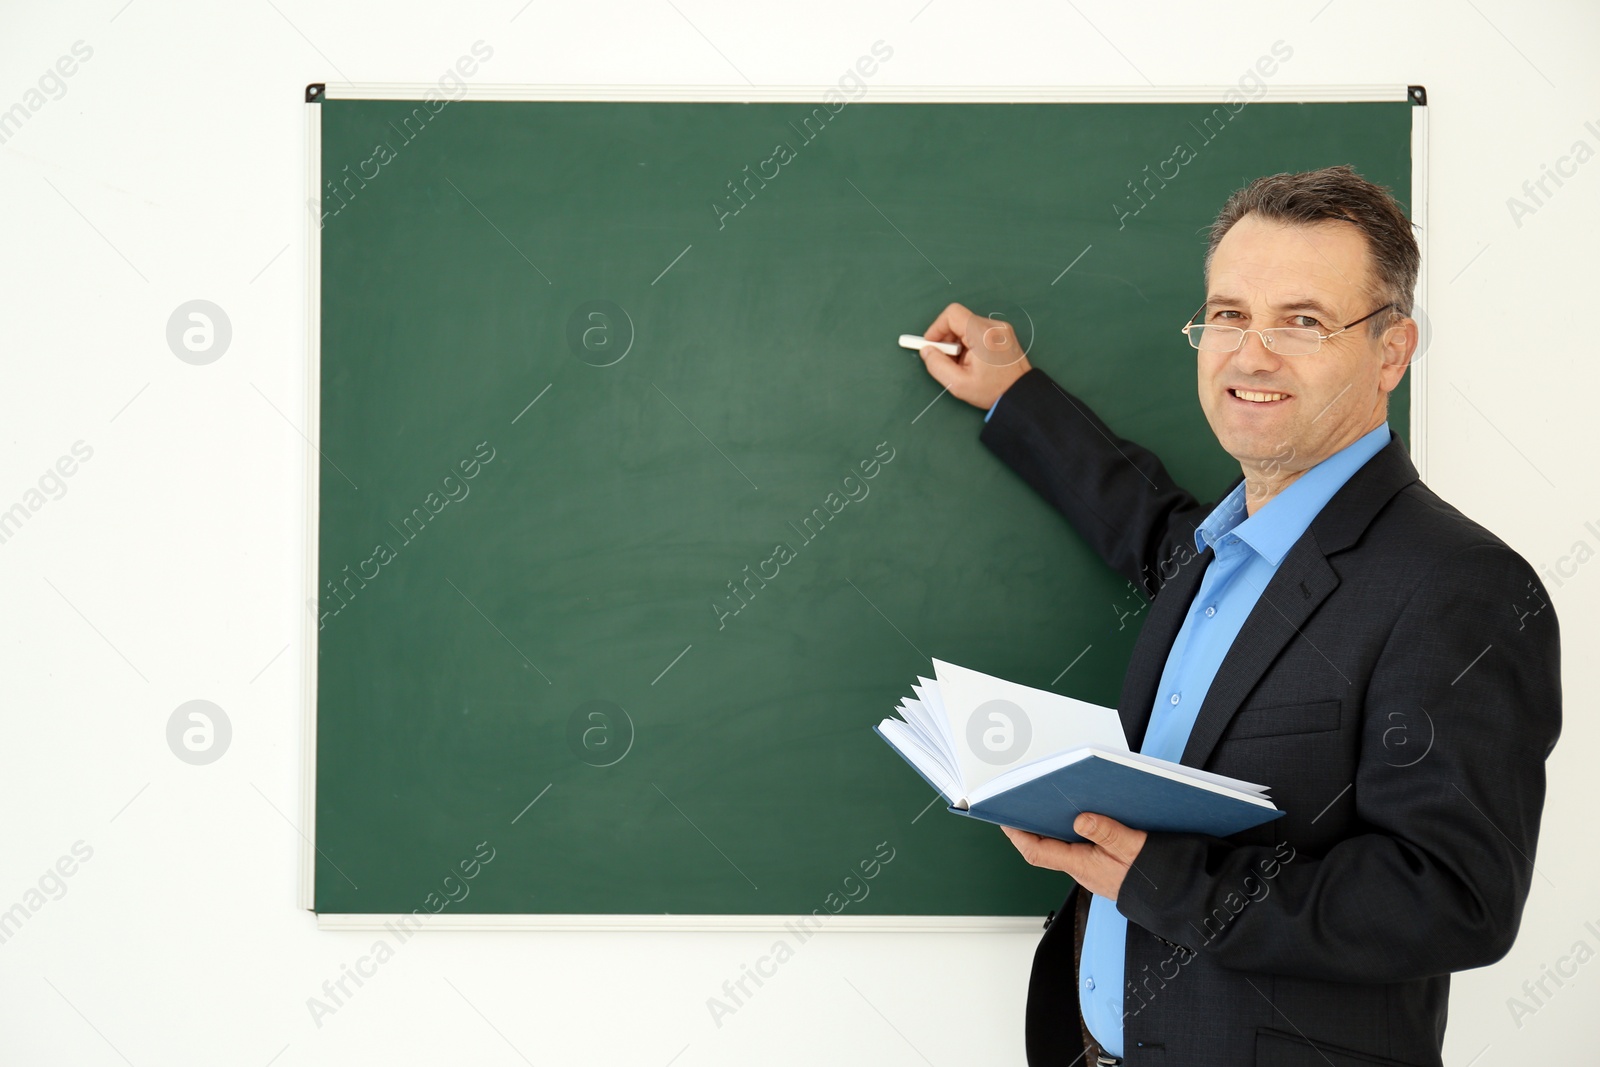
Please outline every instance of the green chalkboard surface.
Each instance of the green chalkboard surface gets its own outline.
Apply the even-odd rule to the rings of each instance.
[[[1196,402],[1193,353],[1177,330],[1200,303],[1206,227],[1229,192],[1260,174],[1343,163],[1411,198],[1409,103],[1101,104],[505,102],[328,99],[319,106],[322,171],[315,910],[336,913],[1040,915],[1061,901],[1065,876],[1028,868],[995,827],[956,817],[872,730],[937,658],[1114,705],[1143,602],[1088,552],[1071,527],[978,443],[982,413],[942,393],[896,335],[921,332],[951,300],[1015,322],[1033,360],[1125,434],[1158,450],[1180,482],[1212,500],[1239,469],[1215,444]],[[1390,419],[1406,435],[1408,399],[1402,386]]]

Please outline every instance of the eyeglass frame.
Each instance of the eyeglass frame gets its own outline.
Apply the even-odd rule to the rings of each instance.
[[[1223,354],[1234,354],[1242,348],[1245,336],[1256,332],[1266,350],[1287,358],[1297,358],[1302,355],[1315,355],[1326,341],[1383,312],[1397,307],[1391,302],[1326,335],[1308,327],[1270,327],[1265,330],[1257,329],[1244,329],[1224,324],[1215,324],[1221,327],[1240,331],[1239,342],[1234,348]],[[1276,350],[1267,340],[1266,333],[1275,330],[1304,330],[1314,333],[1319,339],[1318,347],[1310,352],[1293,355],[1287,355]],[[1194,326],[1208,327],[1214,324],[1194,322],[1194,318],[1204,312],[1209,301],[1205,301],[1180,330],[1196,351],[1202,351],[1189,332]]]

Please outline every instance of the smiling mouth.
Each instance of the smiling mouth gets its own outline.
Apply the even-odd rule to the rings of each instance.
[[[1290,394],[1272,391],[1258,391],[1239,389],[1228,389],[1229,394],[1239,400],[1257,404],[1267,404],[1290,399]]]

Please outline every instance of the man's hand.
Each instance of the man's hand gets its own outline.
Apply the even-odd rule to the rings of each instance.
[[[1008,827],[1001,828],[1021,854],[1031,865],[1066,872],[1082,887],[1095,895],[1116,901],[1127,871],[1141,850],[1147,838],[1146,832],[1130,828],[1103,815],[1082,813],[1075,820],[1073,829],[1086,839],[1086,843],[1069,843]]]
[[[928,341],[960,343],[962,352],[951,358],[932,346],[920,350],[927,371],[955,397],[984,410],[989,409],[1004,391],[1031,368],[1011,324],[977,315],[959,303],[951,303],[923,333]]]

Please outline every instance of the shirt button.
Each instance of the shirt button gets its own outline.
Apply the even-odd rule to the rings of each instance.
[[[1177,705],[1180,701],[1180,697],[1178,693],[1173,693],[1170,697],[1170,703],[1173,705]]]
[[[1092,991],[1096,986],[1092,977],[1085,978],[1085,988]]]
[[[1215,605],[1209,606],[1205,609],[1205,615],[1209,618],[1215,616],[1216,612]]]
[[[1225,543],[1229,545],[1237,545],[1241,539],[1236,536],[1229,536]]]

